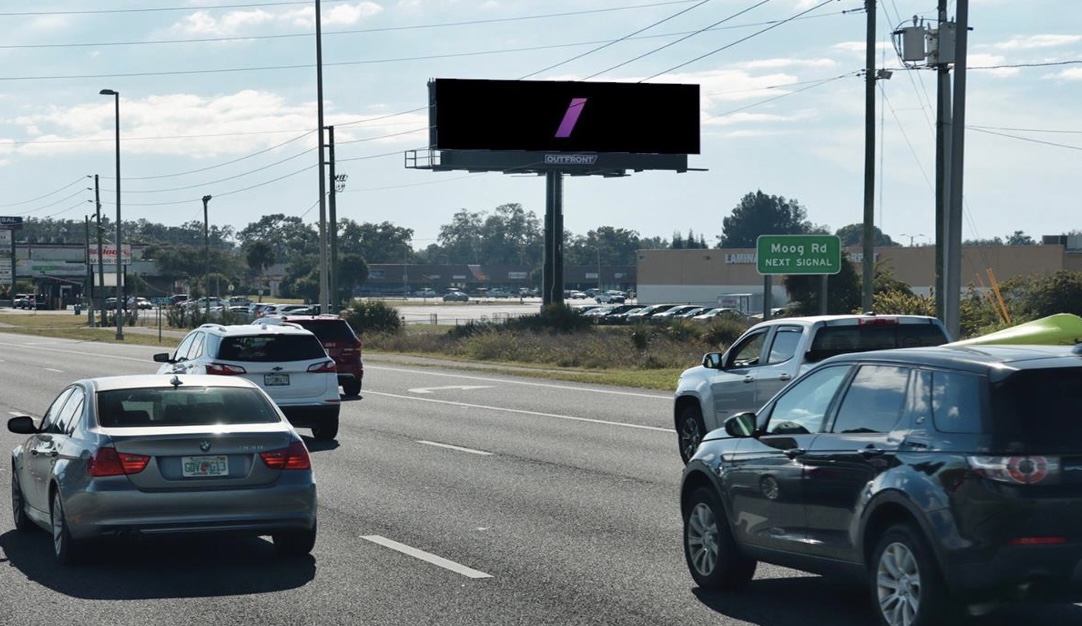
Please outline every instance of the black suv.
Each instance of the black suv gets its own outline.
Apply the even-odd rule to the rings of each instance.
[[[1082,594],[1082,346],[940,346],[848,354],[827,359],[780,392],[757,413],[743,413],[727,418],[722,429],[709,433],[685,469],[680,494],[687,566],[699,586],[732,590],[750,583],[758,560],[820,574],[848,574],[864,580],[870,589],[880,623],[890,626],[958,623],[964,613],[1005,601],[1080,602]]]

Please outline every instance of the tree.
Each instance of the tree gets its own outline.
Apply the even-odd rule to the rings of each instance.
[[[251,223],[237,234],[237,238],[245,248],[254,241],[265,241],[271,245],[276,259],[280,261],[289,261],[294,255],[317,254],[319,239],[318,233],[313,225],[307,224],[298,216],[288,216],[279,213],[264,216],[257,222]]]
[[[1082,313],[1082,272],[1066,270],[1059,270],[1053,274],[1021,275],[1015,276],[1001,283],[1001,292],[1007,302],[1014,323],[1019,323],[1060,313]]]
[[[861,281],[851,262],[847,253],[843,250],[841,269],[840,273],[828,276],[827,297],[827,314],[844,314],[859,310],[862,302]],[[820,295],[821,275],[785,275],[783,282],[791,302],[789,308],[792,313],[798,315],[817,315],[820,310]]]
[[[1006,240],[1006,245],[1016,246],[1021,245],[1035,245],[1036,241],[1031,237],[1020,230],[1016,230],[1013,234],[1009,235]]]
[[[451,262],[456,262],[477,264],[481,263],[483,248],[483,243],[481,235],[484,217],[482,212],[470,212],[465,209],[461,209],[453,215],[451,223],[441,226],[437,240]]]
[[[864,225],[861,223],[854,223],[838,229],[834,234],[840,238],[842,247],[859,246],[863,244]],[[873,244],[878,247],[889,246],[895,246],[899,244],[894,241],[877,227],[873,225]]]
[[[806,234],[815,232],[820,229],[807,220],[807,210],[795,200],[790,200],[780,196],[768,196],[760,190],[745,195],[733,210],[731,215],[723,219],[723,232],[718,248],[755,248],[757,236],[765,234]]]
[[[999,237],[997,236],[991,239],[972,239],[963,241],[963,246],[1000,246],[1004,245],[1004,241]]]
[[[386,221],[379,223],[359,223],[349,219],[340,219],[338,229],[338,247],[339,255],[354,254],[361,256],[368,263],[402,263],[403,249],[408,246],[414,235],[413,229],[398,226]]]
[[[617,265],[635,265],[637,251],[643,247],[637,231],[607,226],[603,226],[589,232],[584,236],[569,236],[566,240],[564,262],[569,265],[595,265],[599,259],[601,264],[606,266]]]
[[[355,288],[365,283],[369,274],[369,268],[363,257],[359,254],[347,253],[339,257],[338,270],[338,285],[340,293],[337,302],[348,301],[352,295]]]

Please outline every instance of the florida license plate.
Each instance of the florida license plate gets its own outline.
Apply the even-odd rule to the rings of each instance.
[[[217,455],[213,456],[198,456],[182,457],[182,477],[210,477],[227,476],[229,472],[228,467],[228,457],[224,455]]]
[[[289,374],[265,374],[264,381],[265,386],[285,386],[290,385]]]

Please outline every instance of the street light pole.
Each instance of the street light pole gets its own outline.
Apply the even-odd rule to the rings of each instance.
[[[119,92],[109,89],[104,89],[98,92],[102,95],[110,95],[114,97],[115,105],[115,156],[116,178],[116,280],[117,305],[116,312],[116,340],[124,340],[123,327],[123,317],[122,313],[124,298],[122,287],[122,247],[121,192],[120,139],[120,123]]]
[[[205,315],[209,322],[209,312],[210,308],[209,303],[209,232],[208,209],[208,204],[212,197],[210,194],[202,196],[204,215],[204,283]]]

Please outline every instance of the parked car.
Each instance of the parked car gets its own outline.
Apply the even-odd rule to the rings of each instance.
[[[165,353],[154,354],[154,361],[162,364],[157,373],[202,374],[243,377],[260,386],[275,402],[294,426],[310,427],[316,440],[332,440],[338,433],[341,399],[339,394],[336,365],[314,333],[294,325],[235,325],[205,324],[186,334],[172,355]]]
[[[426,298],[431,297],[436,297],[437,293],[436,291],[430,288],[424,288],[414,292],[413,295],[417,297],[422,297]]]
[[[703,310],[703,307],[696,305],[681,305],[679,306],[674,306],[665,310],[657,312],[650,316],[650,321],[654,323],[658,323],[666,321],[671,321],[686,313],[699,312]]]
[[[13,299],[12,306],[14,308],[21,308],[28,309],[33,308],[33,303],[35,299],[34,294],[27,294],[24,293],[20,294],[16,294]]]
[[[1065,346],[933,346],[855,353],[827,359],[784,389],[756,413],[738,413],[706,437],[684,470],[680,494],[686,563],[700,587],[735,590],[750,582],[759,560],[821,574],[842,574],[864,582],[870,590],[880,625],[893,626],[961,623],[961,607],[1019,601],[1076,603],[1082,601],[1079,567],[1082,559],[1078,530],[1082,525],[1082,419],[1082,348]]]
[[[644,306],[634,312],[627,315],[626,320],[627,323],[632,323],[647,322],[652,316],[678,306],[683,306],[676,304],[657,304]]]
[[[24,533],[38,526],[52,533],[55,560],[66,565],[77,561],[86,542],[100,537],[175,534],[186,534],[192,531],[272,536],[276,550],[283,555],[309,554],[317,535],[317,498],[308,449],[269,397],[255,385],[239,377],[208,377],[142,375],[83,379],[63,388],[38,423],[28,414],[9,418],[8,431],[27,436],[11,453],[12,508],[16,530]]]
[[[738,413],[755,410],[801,373],[825,358],[845,353],[905,347],[941,345],[951,340],[941,320],[928,316],[906,315],[843,315],[783,318],[760,323],[751,327],[732,344],[726,352],[711,352],[704,355],[701,365],[687,369],[680,376],[674,396],[673,415],[681,458],[686,464],[705,433],[720,427],[726,418]]]
[[[441,297],[444,302],[469,302],[469,297],[466,293],[459,291],[452,290],[448,292]]]
[[[283,323],[294,324],[312,332],[319,339],[327,353],[336,363],[338,382],[346,396],[359,396],[362,387],[363,373],[362,342],[346,320],[336,315],[299,315],[289,314],[265,316],[252,323],[257,325]]]
[[[722,307],[717,307],[704,311],[691,317],[692,320],[698,322],[709,322],[719,318],[724,318],[731,319],[742,322],[747,322],[748,318],[737,309]]]

